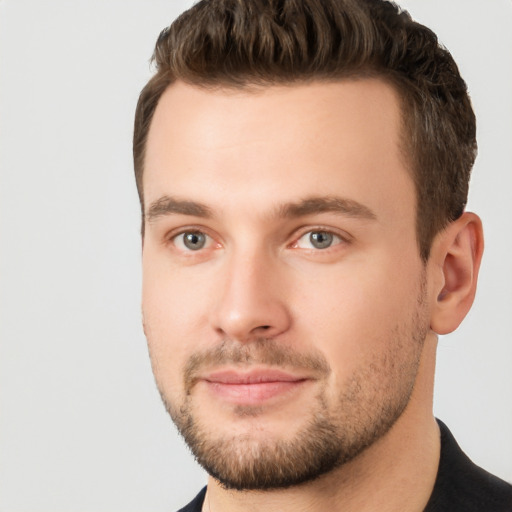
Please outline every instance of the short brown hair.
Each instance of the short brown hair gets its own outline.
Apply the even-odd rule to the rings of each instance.
[[[440,45],[435,34],[428,28],[412,20],[409,14],[391,2],[383,0],[201,0],[160,33],[153,56],[157,72],[141,92],[136,111],[133,149],[136,180],[144,218],[144,204],[142,182],[146,141],[153,114],[164,90],[176,80],[203,87],[243,88],[253,85],[295,84],[318,80],[331,81],[345,78],[378,77],[392,83],[402,101],[402,149],[411,170],[417,193],[417,233],[420,255],[426,262],[434,235],[463,213],[467,199],[470,173],[476,156],[476,124],[466,86],[450,53]]]

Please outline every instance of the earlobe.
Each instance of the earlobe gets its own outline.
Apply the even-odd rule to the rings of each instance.
[[[436,297],[431,316],[431,329],[438,334],[447,334],[455,330],[465,317],[472,305],[476,291],[477,279],[484,246],[482,224],[480,218],[475,214],[466,211],[460,218],[453,222],[441,233],[436,238],[432,246],[431,259],[442,275],[434,292]]]

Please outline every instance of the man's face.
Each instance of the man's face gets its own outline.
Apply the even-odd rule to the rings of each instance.
[[[413,388],[429,323],[425,294],[425,268],[419,256],[415,233],[415,191],[399,150],[400,112],[394,90],[377,79],[269,88],[250,91],[206,90],[176,82],[160,99],[149,134],[143,182],[146,210],[143,262],[143,314],[154,374],[165,405],[201,464],[227,487],[260,489],[289,486],[307,481],[350,460],[386,433],[407,406]]]

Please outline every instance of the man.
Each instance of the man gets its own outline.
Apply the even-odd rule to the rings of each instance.
[[[136,115],[134,141],[135,170],[143,217],[143,318],[155,378],[166,407],[199,463],[210,473],[208,486],[183,510],[434,511],[512,511],[512,487],[470,463],[445,426],[432,417],[432,400],[437,336],[455,330],[472,305],[483,247],[480,218],[464,210],[470,172],[476,153],[475,122],[466,87],[449,53],[438,45],[435,35],[390,3],[380,0],[216,0],[199,2],[162,33],[155,48],[156,74],[141,93]]]

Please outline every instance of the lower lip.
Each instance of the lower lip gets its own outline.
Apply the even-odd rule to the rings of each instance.
[[[303,380],[295,381],[276,381],[246,384],[222,383],[217,382],[205,381],[209,389],[213,394],[222,399],[238,405],[257,405],[276,397],[286,395],[300,388],[307,381]]]

